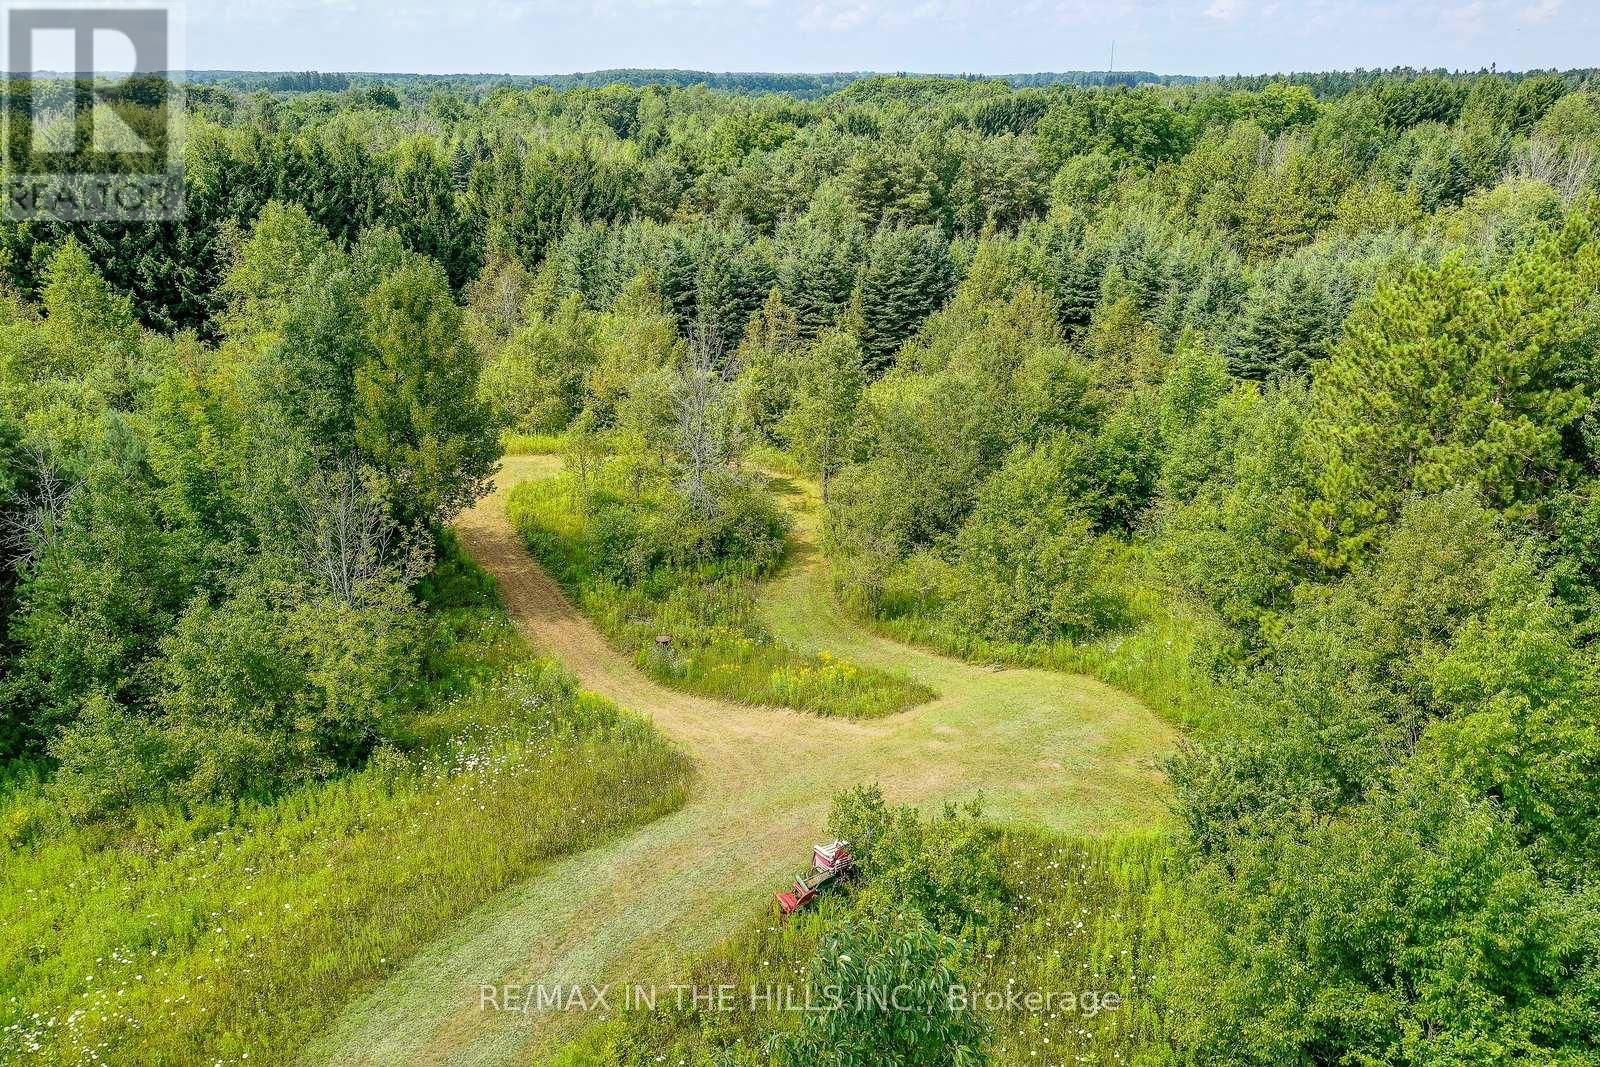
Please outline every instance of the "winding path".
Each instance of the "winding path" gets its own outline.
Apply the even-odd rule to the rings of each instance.
[[[507,490],[519,481],[555,472],[555,460],[538,457],[507,458],[497,490],[459,520],[458,531],[468,551],[497,578],[507,608],[538,650],[563,662],[587,688],[647,717],[697,761],[697,791],[680,810],[624,837],[565,859],[481,907],[410,960],[389,981],[347,1008],[334,1030],[305,1053],[307,1062],[496,1064],[527,1061],[573,1033],[582,1015],[481,1011],[481,985],[672,982],[690,959],[767,905],[771,893],[808,860],[810,841],[820,838],[832,794],[856,783],[877,781],[891,801],[925,803],[964,799],[982,790],[989,815],[1087,835],[1152,824],[1162,819],[1162,787],[1153,761],[1175,741],[1173,729],[1132,698],[1091,679],[1032,670],[991,671],[865,633],[837,613],[810,550],[810,502],[796,493],[798,558],[785,575],[764,589],[763,608],[774,630],[790,644],[908,673],[940,694],[933,702],[883,720],[859,722],[732,704],[666,689],[640,673],[574,607],[524,550],[505,514]]]

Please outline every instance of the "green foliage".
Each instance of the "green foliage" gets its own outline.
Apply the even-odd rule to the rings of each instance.
[[[405,523],[439,523],[451,517],[485,492],[498,454],[496,428],[489,410],[477,400],[479,363],[463,335],[461,316],[439,267],[417,263],[386,277],[367,298],[368,328],[375,358],[355,371],[355,443],[386,484],[385,491],[398,518]]]
[[[945,610],[948,625],[989,639],[1022,642],[1078,641],[1127,625],[1131,611],[1125,596],[1125,580],[1115,547],[1093,535],[1093,508],[1076,489],[1094,476],[1085,471],[1079,444],[1056,439],[1033,450],[1018,450],[982,487],[974,510],[955,537]]]
[[[1492,804],[1467,799],[1451,788],[1419,783],[1379,799],[1350,818],[1323,824],[1299,839],[1268,838],[1237,852],[1231,881],[1214,875],[1195,884],[1196,893],[1215,893],[1212,916],[1222,932],[1198,935],[1173,986],[1181,1005],[1173,1020],[1181,1044],[1197,1057],[1252,1065],[1300,1060],[1331,1044],[1370,1063],[1487,1062],[1523,1057],[1546,1062],[1582,1062],[1593,1055],[1594,976],[1583,945],[1593,944],[1593,899],[1541,883]],[[1204,1000],[1181,984],[1211,976]],[[1220,972],[1232,977],[1219,989],[1214,977]]]
[[[785,302],[780,290],[775,287],[761,309],[750,321],[734,357],[740,373],[738,388],[741,416],[761,441],[772,440],[779,431],[777,425],[793,402],[798,375],[797,360],[802,339],[799,315]]]
[[[835,228],[807,216],[779,228],[776,241],[782,252],[777,268],[777,278],[785,303],[793,308],[802,334],[811,337],[838,323],[849,305],[865,243],[865,230],[854,220]]]
[[[0,1055],[69,1061],[109,1047],[134,1060],[184,1062],[224,1058],[285,1064],[322,1031],[353,994],[376,985],[439,930],[554,859],[673,810],[686,797],[692,769],[644,722],[576,689],[569,676],[533,657],[501,612],[490,603],[458,612],[449,672],[434,681],[435,700],[413,726],[414,748],[382,748],[363,770],[331,781],[301,785],[273,801],[155,808],[127,795],[125,833],[52,827],[51,804],[36,786],[9,783],[0,798],[0,914]],[[125,735],[102,731],[106,760],[125,760],[138,749]]]
[[[1313,365],[1325,358],[1335,342],[1343,312],[1325,283],[1300,264],[1291,264],[1258,280],[1229,346],[1230,369],[1236,377],[1249,380],[1263,380],[1306,375]]]
[[[1118,163],[1152,164],[1179,156],[1186,144],[1188,133],[1183,118],[1156,89],[1119,90],[1097,93],[1079,91],[1067,93],[1039,121],[1037,130],[1042,158],[1054,169],[1071,156],[1100,150]]]
[[[591,473],[586,483],[569,476],[517,486],[510,503],[511,517],[529,548],[642,670],[672,686],[743,702],[793,707],[822,714],[867,717],[889,714],[929,698],[931,693],[903,677],[859,667],[825,653],[807,656],[776,642],[755,611],[755,581],[774,569],[782,555],[786,523],[766,491],[721,477],[714,484],[713,507],[703,509],[654,475],[611,465]]]
[[[443,268],[452,286],[458,290],[477,275],[482,264],[481,232],[476,227],[463,225],[457,205],[457,184],[441,146],[428,137],[420,136],[403,143],[398,147],[393,165],[393,188],[389,198],[391,211],[401,236],[408,248],[432,259]]]
[[[44,504],[39,531],[18,584],[18,607],[9,635],[18,647],[6,683],[8,701],[25,709],[25,746],[35,751],[75,718],[80,702],[94,695],[135,704],[149,700],[151,680],[139,669],[190,597],[197,575],[185,530],[169,528],[163,520],[158,495],[145,477],[139,455],[140,445],[125,421],[108,415],[103,433],[75,490]]]
[[[867,250],[867,262],[861,273],[856,301],[861,322],[861,340],[868,372],[876,374],[886,367],[898,349],[928,316],[944,304],[954,286],[954,269],[945,244],[937,231],[927,228],[886,228],[876,233]]]
[[[794,393],[778,429],[792,453],[819,476],[824,504],[827,500],[830,478],[850,458],[855,419],[865,381],[861,347],[852,334],[835,332],[823,336],[793,361]]]
[[[338,1000],[484,892],[577,838],[541,822],[504,852],[470,807],[507,811],[412,765],[515,704],[544,732],[593,710],[546,676],[490,699],[508,634],[468,651],[487,588],[449,553],[438,527],[483,492],[499,447],[567,451],[569,478],[516,496],[521,532],[609,634],[657,678],[700,692],[841,714],[884,715],[930,695],[905,680],[779,646],[758,619],[754,588],[783,554],[782,517],[746,469],[748,445],[823,482],[825,543],[839,592],[877,629],[972,658],[1090,672],[1140,694],[1205,740],[1170,768],[1184,827],[1182,952],[1163,964],[1170,913],[1156,851],[1043,842],[853,801],[867,879],[789,928],[754,928],[711,966],[744,976],[765,959],[828,976],[901,975],[931,999],[953,982],[1067,982],[1085,967],[1141,999],[1094,1022],[996,1011],[907,1032],[869,1006],[809,1018],[681,1016],[607,1030],[612,1059],[763,1063],[775,1055],[929,1062],[965,1045],[1000,1063],[1076,1057],[1243,1063],[1585,1062],[1595,1057],[1594,616],[1597,582],[1594,430],[1596,101],[1592,76],[1395,71],[1185,82],[1174,78],[808,79],[617,72],[542,85],[377,83],[341,88],[298,75],[269,96],[212,84],[191,92],[185,224],[0,223],[0,752],[14,919],[5,1030],[70,1059],[79,1035],[154,1060],[289,1056]],[[150,976],[127,1008],[85,1009],[67,1033],[34,1031],[32,1011],[69,1018],[96,957]],[[560,759],[631,775],[627,727],[561,734]],[[581,807],[530,735],[472,752],[519,752],[532,790]],[[295,925],[249,897],[295,876],[319,911]],[[397,853],[452,898],[372,875]],[[21,115],[50,114],[65,88],[23,80]],[[455,882],[436,840],[459,840],[479,883]],[[288,990],[283,1020],[238,1007]],[[242,866],[198,844],[221,829]],[[692,82],[799,93],[736,97]],[[203,888],[245,885],[243,903]]]
[[[1309,494],[1314,470],[1306,425],[1306,393],[1302,386],[1290,385],[1261,394],[1251,387],[1235,387],[1173,437],[1166,469],[1174,506],[1165,516],[1157,553],[1181,584],[1199,595],[1230,625],[1237,628],[1247,647],[1275,628],[1279,615],[1291,605],[1295,586],[1314,570],[1300,552],[1301,540],[1292,515]]]
[[[1281,256],[1307,244],[1331,221],[1348,179],[1342,168],[1327,159],[1299,138],[1281,141],[1274,147],[1275,159],[1269,168],[1255,170],[1246,184],[1237,217],[1238,236],[1244,251],[1258,259]]]
[[[1316,497],[1308,508],[1308,551],[1327,567],[1340,568],[1358,556],[1407,490],[1433,491],[1459,484],[1476,485],[1493,504],[1520,516],[1536,509],[1552,484],[1561,485],[1573,476],[1567,438],[1592,406],[1583,382],[1597,324],[1587,297],[1595,272],[1596,246],[1584,238],[1590,224],[1581,218],[1500,275],[1483,280],[1458,261],[1423,270],[1404,283],[1382,287],[1348,324],[1345,340],[1314,390],[1315,436],[1326,451]]]
[[[996,925],[1012,899],[994,854],[999,833],[981,822],[981,803],[975,802],[960,810],[949,806],[935,819],[925,820],[912,808],[890,808],[878,788],[860,786],[835,796],[828,820],[829,831],[852,844],[852,853],[873,878],[858,898],[865,912],[885,915],[909,909],[941,933],[956,934]]]
[[[1591,658],[1576,645],[1567,616],[1552,602],[1531,556],[1468,491],[1413,502],[1393,536],[1361,571],[1297,608],[1273,650],[1279,670],[1257,676],[1243,706],[1257,719],[1234,739],[1186,754],[1174,767],[1175,784],[1198,856],[1193,942],[1173,980],[1178,1038],[1198,1057],[1278,1063],[1334,1041],[1353,1054],[1384,1062],[1593,1055],[1594,964],[1586,949],[1597,929],[1588,883],[1597,853],[1588,824],[1598,802],[1590,769],[1600,757],[1600,741],[1586,712],[1595,682]],[[1200,998],[1184,989],[1185,975],[1212,973],[1221,958],[1239,959],[1223,996]]]
[[[905,1062],[953,1062],[963,1044],[978,1062],[1020,1066],[1055,1057],[1130,1061],[1158,1046],[1162,1030],[1150,976],[1165,957],[1175,890],[1166,844],[1158,839],[1071,841],[986,825],[970,811],[923,819],[910,809],[887,807],[874,787],[836,797],[836,814],[851,831],[858,857],[869,833],[880,831],[883,844],[847,886],[828,890],[812,907],[782,922],[753,919],[695,964],[686,981],[740,990],[731,1012],[661,998],[654,1010],[635,1010],[593,1029],[552,1062],[641,1066],[653,1062],[768,1064],[774,1062],[879,1062],[876,1045],[857,1051],[874,1034]],[[935,884],[957,893],[964,922],[955,929],[942,928],[920,909],[928,894],[903,895]],[[899,985],[902,1005],[916,990],[920,1011],[884,1012],[878,1004]],[[929,1045],[925,1027],[930,1021],[941,1042]],[[769,998],[749,1000],[751,986]],[[1045,1007],[1044,990],[1057,998]]]
[[[475,400],[477,367],[461,338],[460,317],[442,275],[379,234],[344,254],[298,208],[271,205],[240,249],[222,348],[140,334],[126,299],[112,293],[74,243],[54,257],[42,318],[18,318],[6,327],[18,351],[80,353],[38,366],[17,440],[20,478],[6,528],[6,552],[18,579],[6,587],[7,633],[1,649],[7,751],[49,759],[54,775],[45,792],[73,820],[121,817],[142,803],[258,798],[355,767],[418,706],[417,673],[433,636],[408,586],[426,568],[431,526],[481,493],[497,448],[492,426]]]
[[[125,359],[138,350],[139,337],[130,300],[107,287],[80,245],[69,239],[49,261],[40,296],[48,317],[45,327],[45,363],[37,369],[53,377],[97,376],[116,373],[122,367],[101,367],[87,360]]]
[[[242,242],[239,253],[221,288],[229,304],[222,320],[228,333],[236,337],[248,336],[251,332],[278,329],[311,270],[334,250],[327,234],[314,223],[301,206],[273,201],[265,206],[247,238]]]
[[[958,945],[916,919],[863,917],[824,938],[809,969],[818,988],[839,990],[842,1004],[827,1011],[804,1015],[800,1032],[779,1046],[777,1062],[794,1067],[810,1064],[879,1064],[889,1067],[940,1065],[960,1067],[981,1062],[979,1050],[988,1032],[978,1019],[951,1004],[958,977],[949,959]]]

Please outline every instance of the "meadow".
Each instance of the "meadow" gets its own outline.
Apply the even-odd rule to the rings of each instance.
[[[1212,613],[1170,583],[1136,549],[1127,594],[1130,608],[1128,624],[1112,632],[1078,640],[1006,641],[985,637],[957,626],[923,595],[867,607],[837,573],[803,596],[803,613],[847,616],[849,622],[894,641],[925,648],[975,664],[1023,667],[1091,676],[1132,695],[1177,726],[1205,735],[1224,728],[1220,707],[1224,695],[1209,661],[1226,635]],[[807,546],[822,539],[825,512],[815,485],[786,453],[765,447],[752,451],[752,460],[766,473],[797,528],[791,542]],[[768,610],[781,596],[767,598]],[[830,608],[823,612],[820,597]]]
[[[1212,734],[1225,727],[1219,707],[1224,692],[1207,664],[1208,643],[1220,629],[1206,611],[1188,602],[1181,592],[1151,582],[1134,587],[1130,596],[1137,618],[1126,628],[1085,641],[1007,642],[977,637],[947,625],[940,616],[909,612],[895,614],[851,613],[859,623],[895,640],[923,646],[977,663],[1027,667],[1093,676],[1134,696],[1178,726],[1202,735]]]
[[[804,655],[774,638],[756,610],[756,584],[773,572],[782,556],[782,529],[769,535],[775,541],[764,557],[729,553],[687,565],[650,559],[629,575],[618,575],[616,558],[631,552],[606,524],[619,508],[620,496],[599,492],[587,508],[570,475],[521,483],[511,494],[508,511],[526,546],[618,647],[632,656],[637,667],[660,682],[694,693],[743,703],[788,707],[825,715],[868,718],[891,714],[932,698],[933,692],[902,673],[860,666],[823,650]]]
[[[983,1062],[1001,1065],[1130,1064],[1159,1051],[1164,1037],[1153,984],[1174,932],[1176,881],[1170,842],[1156,834],[1130,834],[1111,839],[1083,839],[1028,830],[983,828],[983,847],[964,853],[967,864],[996,874],[983,890],[965,901],[973,917],[954,934],[956,986],[985,1031]],[[892,896],[905,911],[919,911],[919,900],[905,886],[870,871],[821,897],[813,908],[784,921],[770,914],[754,916],[696,964],[679,984],[697,989],[737,989],[730,1010],[662,994],[654,1007],[621,1010],[548,1061],[546,1067],[641,1067],[655,1063],[771,1064],[776,1051],[799,1029],[805,1006],[827,1003],[818,974],[826,940]],[[1051,992],[1051,1001],[1030,1005],[1010,990]]]
[[[481,582],[477,604],[444,610],[454,632],[431,711],[412,723],[413,749],[382,748],[364,769],[266,801],[202,808],[133,810],[122,823],[75,828],[53,824],[48,799],[37,781],[15,781],[0,800],[4,855],[0,860],[0,1056],[52,1063],[285,1063],[349,1001],[390,973],[416,948],[501,889],[534,875],[544,863],[672,811],[688,794],[692,768],[642,720],[580,690],[558,665],[536,658]]]

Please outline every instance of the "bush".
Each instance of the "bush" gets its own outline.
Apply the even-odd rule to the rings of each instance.
[[[478,608],[454,657],[465,686],[439,680],[440,697],[412,727],[421,746],[407,751],[384,745],[360,771],[298,786],[270,800],[168,807],[150,803],[123,768],[147,734],[109,704],[93,705],[84,716],[98,742],[58,779],[53,795],[73,795],[64,783],[87,781],[102,806],[119,805],[128,822],[112,835],[104,825],[37,830],[55,807],[36,777],[0,779],[0,1061],[71,1063],[115,1059],[138,1063],[291,1062],[353,996],[373,987],[440,932],[503,889],[533,876],[544,863],[674,810],[687,796],[692,766],[644,721],[584,692],[558,666],[534,659],[502,612]]]
[[[630,497],[603,488],[587,495],[582,505],[594,545],[594,564],[604,576],[623,582],[641,581],[658,567],[695,568],[760,576],[769,573],[781,557],[788,524],[769,494],[728,478],[713,494],[711,507],[700,507],[668,489]]]
[[[510,497],[510,514],[525,543],[619,647],[633,655],[639,668],[665,684],[726,699],[856,717],[886,715],[930,698],[932,693],[899,674],[861,668],[825,654],[806,656],[776,642],[755,610],[756,579],[771,572],[782,556],[786,520],[766,491],[729,481],[721,484],[714,510],[700,511],[659,483],[630,492],[610,482],[629,482],[635,471],[612,464],[585,493],[571,476],[519,485]]]
[[[196,600],[159,644],[161,656],[152,669],[160,684],[151,713],[116,705],[96,694],[50,747],[62,770],[56,789],[65,807],[78,818],[92,818],[165,793],[191,801],[264,797],[290,784],[326,777],[359,764],[375,744],[384,718],[409,709],[425,625],[407,590],[391,583],[367,586],[356,603],[284,589],[273,591],[249,583],[218,606]]]
[[[955,966],[961,947],[953,938],[939,934],[915,913],[870,914],[847,922],[824,938],[808,969],[819,1001],[832,989],[840,1002],[825,1011],[805,1013],[800,1031],[777,1044],[777,1061],[785,1067],[869,1063],[885,1067],[966,1067],[984,1062],[980,1050],[988,1035],[986,1021],[975,1012],[964,1010],[955,998],[961,989]]]
[[[859,872],[783,922],[756,916],[694,965],[682,981],[698,988],[723,987],[742,991],[732,1011],[664,999],[655,1010],[632,1010],[586,1034],[553,1061],[566,1067],[643,1067],[662,1062],[770,1067],[774,1062],[951,1063],[958,1047],[996,1065],[1159,1062],[1167,1034],[1152,977],[1169,956],[1178,909],[1167,844],[1158,837],[1086,842],[986,824],[969,809],[926,820],[912,808],[888,808],[875,788],[836,796],[831,830],[850,832]],[[886,1019],[869,995],[899,984],[923,1009]],[[1051,991],[1058,1000],[1044,1011],[1004,996],[1009,991]],[[919,883],[960,891],[959,911],[942,910],[943,891],[919,892]],[[941,1038],[936,1045],[919,1045],[923,1035],[898,1024],[926,1025]],[[784,1000],[802,1006],[809,994],[811,1011],[783,1010]],[[771,997],[753,1001],[742,992],[752,988]]]

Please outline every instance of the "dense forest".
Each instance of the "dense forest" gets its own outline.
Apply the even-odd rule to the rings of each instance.
[[[438,89],[483,91],[499,87],[545,86],[559,90],[612,87],[703,88],[745,94],[780,93],[805,100],[826,95],[857,81],[885,76],[868,72],[842,72],[813,74],[644,69],[612,69],[556,75],[501,75],[331,74],[316,72],[287,72],[280,74],[246,71],[209,70],[187,72],[189,81],[249,91],[291,92],[321,90],[344,91],[354,82],[381,83],[428,93]],[[1064,85],[1083,87],[1121,85],[1131,87],[1150,84],[1178,85],[1201,81],[1196,76],[1162,75],[1147,71],[1068,71],[999,76],[962,75],[963,80],[1000,80],[1014,87]]]
[[[1087,846],[1124,901],[1106,935],[1138,943],[1140,1011],[1109,1046],[1073,1046],[1097,1063],[1600,1063],[1600,258],[1600,86],[1592,74],[1356,73],[1129,87],[922,77],[677,85],[654,77],[495,88],[287,74],[262,91],[217,81],[190,85],[184,221],[88,225],[0,221],[0,745],[5,914],[24,915],[51,885],[266,832],[352,804],[424,807],[473,702],[488,700],[531,762],[580,749],[598,777],[610,757],[631,792],[597,821],[628,825],[680,802],[687,772],[641,723],[593,704],[515,644],[448,526],[485,493],[502,450],[564,452],[565,480],[511,501],[531,548],[648,671],[684,688],[825,713],[883,716],[929,696],[908,678],[808,660],[773,644],[751,612],[754,585],[782,565],[787,523],[768,483],[775,470],[815,484],[834,596],[864,628],[971,660],[1091,672],[1136,694],[1187,733],[1166,768],[1174,819],[1159,845]],[[725,951],[813,959],[813,974],[861,960],[939,991],[970,965],[1001,982],[1076,911],[1014,872],[1089,859],[955,810],[925,820],[864,789],[836,801],[834,828],[873,841],[881,874],[809,928]],[[934,1011],[914,1034],[845,1011],[791,1022],[684,1018],[612,1028],[575,1062],[649,1062],[666,1046],[709,1063],[815,1063],[866,1046],[887,1063],[1034,1062],[970,1016]],[[0,1051],[84,1059],[97,1040],[130,1042],[148,1018],[74,1016],[72,1035],[40,1016],[73,1011],[96,950],[94,909],[59,894],[0,949]],[[171,1056],[292,1048],[327,1020],[308,1010],[298,1029],[220,1018]],[[212,958],[202,904],[133,951]],[[415,940],[355,952],[351,981],[374,981]],[[711,658],[651,664],[657,633]],[[483,695],[509,662],[528,691]],[[530,868],[483,858],[501,886]],[[174,969],[142,1004],[183,988]]]

